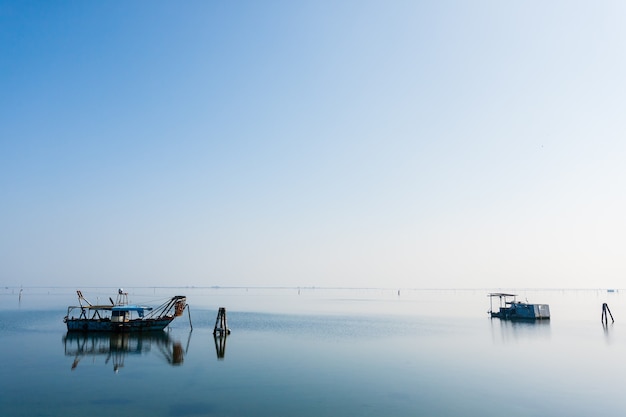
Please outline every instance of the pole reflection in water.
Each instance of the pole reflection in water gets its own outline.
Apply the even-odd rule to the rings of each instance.
[[[172,366],[179,366],[183,364],[185,355],[189,347],[191,331],[189,335],[185,349],[181,342],[172,338],[168,332],[133,333],[87,333],[67,332],[63,338],[65,355],[74,357],[71,369],[76,369],[81,360],[86,357],[91,357],[95,364],[97,357],[105,357],[104,363],[108,365],[112,361],[114,371],[117,372],[124,367],[126,356],[131,355],[142,356],[154,352]]]
[[[220,335],[216,334],[214,334],[214,339],[217,358],[219,360],[223,360],[225,356],[226,344],[227,338],[227,334]]]

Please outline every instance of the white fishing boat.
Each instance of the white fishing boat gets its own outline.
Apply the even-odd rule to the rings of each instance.
[[[176,296],[172,297],[162,304],[156,307],[128,304],[128,293],[120,289],[115,302],[110,298],[111,304],[97,305],[92,304],[84,298],[81,291],[77,291],[79,306],[69,306],[64,320],[68,331],[99,332],[139,332],[163,330],[177,317],[181,316],[186,306],[186,296]]]

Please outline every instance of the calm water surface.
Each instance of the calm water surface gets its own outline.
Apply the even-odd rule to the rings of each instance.
[[[4,289],[0,294],[0,352],[4,360],[0,364],[0,414],[9,416],[209,416],[626,416],[626,401],[622,395],[626,374],[626,300],[621,292],[591,291],[517,291],[520,300],[550,304],[552,320],[538,323],[514,323],[487,318],[489,303],[485,291],[439,291],[352,289],[332,290],[324,289],[128,288],[132,302],[156,304],[168,295],[187,294],[193,326],[191,331],[187,315],[175,320],[168,332],[140,337],[132,335],[67,335],[62,320],[67,305],[76,303],[74,290],[63,288],[24,289],[20,302],[17,289]],[[226,307],[232,335],[216,340],[212,333],[218,307]],[[118,290],[110,288],[86,288],[82,291],[91,302],[104,301]],[[600,322],[601,305],[607,302],[617,322],[605,328]]]

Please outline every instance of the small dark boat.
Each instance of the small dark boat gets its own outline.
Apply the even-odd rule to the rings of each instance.
[[[98,332],[136,332],[157,331],[165,329],[175,318],[181,316],[186,306],[186,296],[174,296],[161,305],[155,308],[147,306],[128,304],[128,293],[120,289],[115,302],[110,298],[111,304],[103,305],[93,305],[84,298],[81,291],[77,291],[79,306],[69,306],[64,321],[67,325],[68,331]]]
[[[491,317],[512,320],[541,320],[550,318],[550,310],[548,304],[532,304],[520,302],[516,300],[517,294],[499,293],[491,293],[487,295],[490,297],[490,309],[489,313]],[[499,298],[500,305],[497,311],[494,312],[492,302],[493,298]]]

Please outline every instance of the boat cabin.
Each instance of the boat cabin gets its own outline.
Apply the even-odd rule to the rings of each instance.
[[[117,306],[113,306],[111,309],[111,322],[128,322],[131,318],[131,312],[136,312],[139,318],[143,318],[145,311],[149,311],[152,310],[152,307],[141,306],[135,305],[121,305]]]

